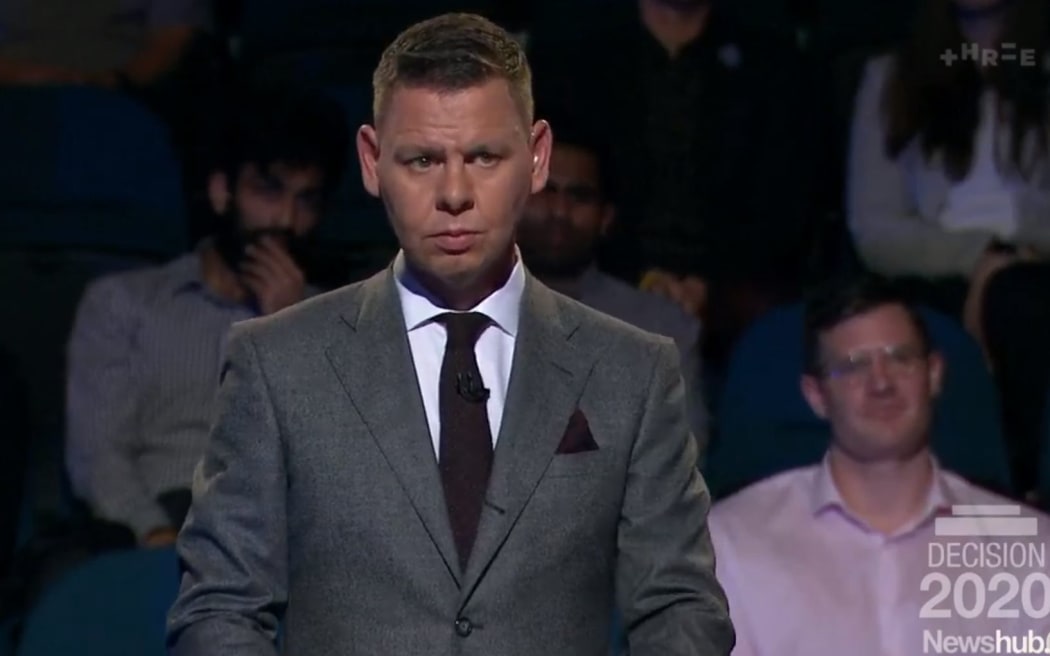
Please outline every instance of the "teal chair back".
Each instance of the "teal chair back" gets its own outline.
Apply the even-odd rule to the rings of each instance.
[[[175,549],[142,550],[110,552],[79,566],[53,585],[28,616],[18,650],[18,656],[164,656],[166,615],[177,594],[179,577]]]
[[[89,88],[44,87],[0,89],[0,144],[4,144],[0,165],[0,249],[53,248],[116,251],[155,256],[179,254],[189,246],[180,168],[163,122],[143,106],[121,93]]]

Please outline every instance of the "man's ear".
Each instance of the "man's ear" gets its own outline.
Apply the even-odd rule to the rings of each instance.
[[[822,419],[827,419],[827,408],[823,392],[820,388],[820,384],[818,378],[810,374],[804,374],[800,380],[800,387],[803,396],[814,413]]]
[[[549,163],[553,141],[552,131],[547,121],[539,120],[533,125],[531,133],[531,151],[532,157],[531,180],[531,193],[537,193],[543,190],[547,183],[549,171]]]
[[[928,370],[930,391],[933,398],[938,398],[942,392],[945,367],[945,362],[943,357],[939,352],[933,351],[928,357]]]
[[[224,172],[216,171],[209,176],[208,183],[208,195],[209,201],[214,212],[218,215],[222,215],[226,213],[229,207],[231,199],[231,192],[228,177]]]
[[[363,185],[367,192],[374,197],[379,197],[380,191],[377,171],[378,161],[380,154],[378,134],[372,125],[364,124],[357,130],[356,144]]]

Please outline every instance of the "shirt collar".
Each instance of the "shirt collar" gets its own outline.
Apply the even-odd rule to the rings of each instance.
[[[950,512],[953,502],[953,498],[945,477],[937,458],[931,454],[932,480],[922,511],[913,520],[896,531],[894,535],[900,535],[911,531],[933,517]],[[811,509],[815,517],[825,511],[835,509],[862,525],[864,525],[846,506],[836,486],[831,472],[829,455],[826,453],[815,473],[811,493]]]
[[[411,332],[431,322],[436,317],[449,311],[438,298],[429,291],[423,285],[413,274],[405,262],[403,252],[399,251],[393,265],[397,289],[404,316],[407,331]],[[526,277],[520,253],[515,249],[515,264],[507,280],[502,287],[498,289],[468,311],[486,314],[503,332],[515,338],[518,330],[521,300],[524,292]]]
[[[167,265],[168,276],[165,284],[169,294],[172,298],[184,293],[195,293],[220,306],[231,308],[241,308],[258,315],[258,310],[253,305],[233,302],[218,295],[211,289],[205,281],[203,268],[203,252],[213,244],[212,238],[206,237],[198,243],[193,250],[177,258]],[[312,295],[316,290],[308,285],[307,289],[308,295]]]
[[[167,287],[172,297],[188,290],[205,288],[203,273],[203,264],[201,253],[204,246],[203,242],[193,250],[175,259],[169,266],[170,274]]]

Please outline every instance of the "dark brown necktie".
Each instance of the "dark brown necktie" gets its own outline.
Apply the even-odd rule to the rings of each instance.
[[[465,569],[475,538],[492,463],[492,439],[487,410],[488,391],[480,375],[474,348],[478,338],[491,321],[481,313],[447,313],[437,318],[447,329],[447,343],[441,369],[439,386],[440,432],[439,465],[450,522],[459,555],[461,567]]]

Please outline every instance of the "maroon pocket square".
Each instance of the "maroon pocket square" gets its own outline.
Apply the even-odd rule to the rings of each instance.
[[[592,435],[586,417],[580,410],[576,409],[571,417],[567,427],[556,451],[557,454],[572,454],[595,451],[599,448]]]

